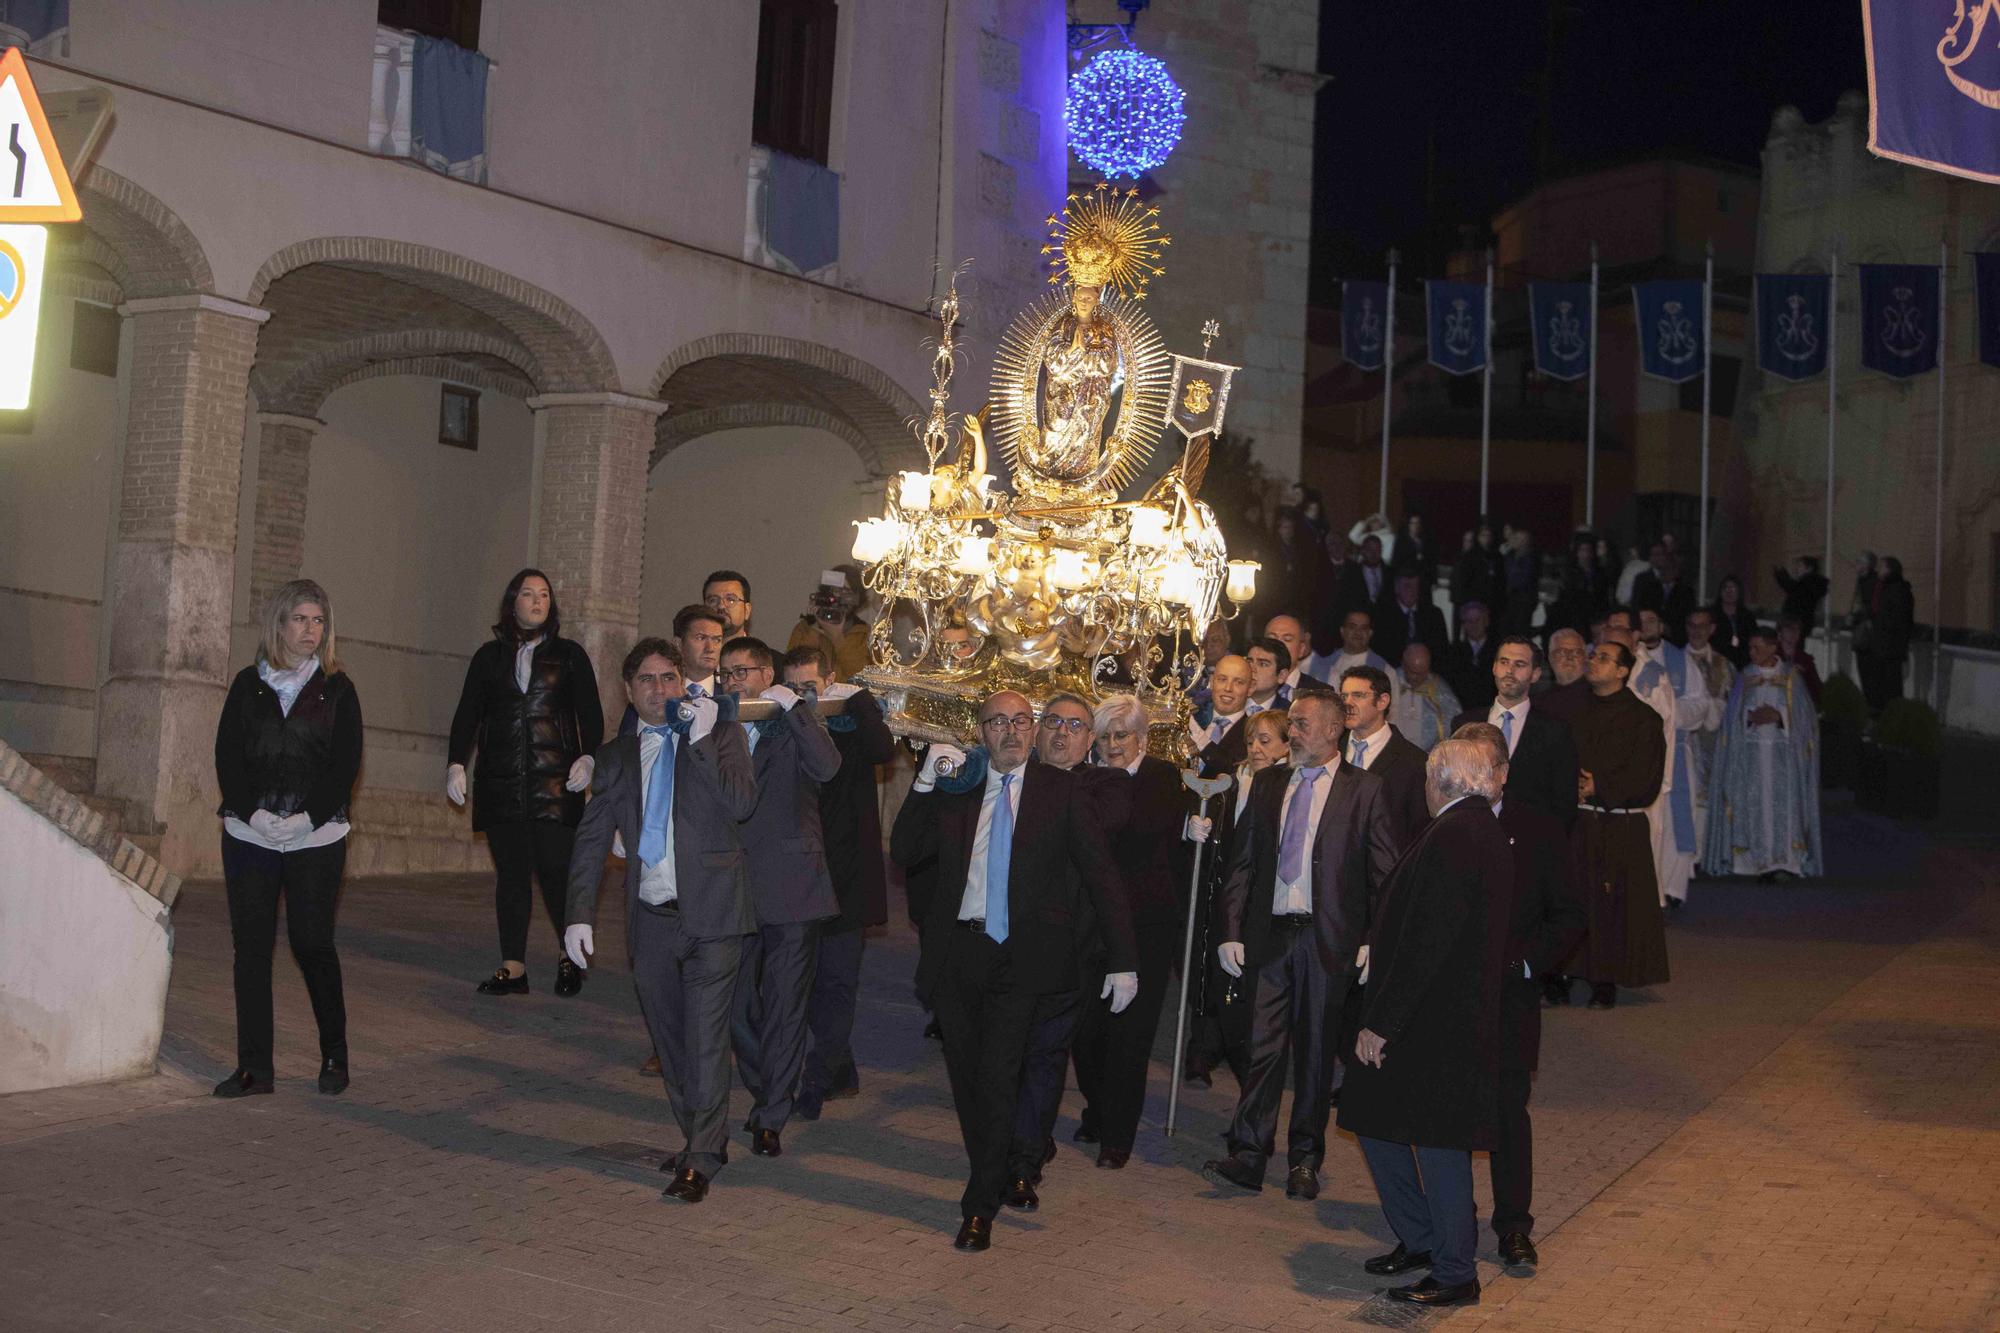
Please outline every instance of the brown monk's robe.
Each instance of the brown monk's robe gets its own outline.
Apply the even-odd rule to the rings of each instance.
[[[1646,810],[1659,794],[1665,765],[1665,740],[1659,714],[1627,688],[1605,698],[1590,694],[1577,712],[1573,727],[1579,769],[1593,774],[1596,794],[1581,804],[1571,841],[1574,883],[1586,899],[1590,929],[1567,970],[1594,983],[1645,986],[1669,981],[1666,945]]]

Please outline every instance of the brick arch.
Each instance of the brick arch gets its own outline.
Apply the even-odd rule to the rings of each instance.
[[[322,237],[288,246],[267,260],[253,281],[248,300],[260,304],[273,284],[289,273],[317,264],[374,273],[427,291],[483,315],[516,336],[532,361],[534,386],[541,392],[597,391],[620,388],[615,362],[603,337],[581,313],[552,294],[503,271],[433,247],[382,237]]]
[[[686,441],[715,431],[777,425],[801,426],[829,431],[853,447],[872,476],[882,476],[900,466],[922,463],[922,455],[909,424],[920,416],[917,401],[875,366],[814,342],[762,334],[727,333],[696,340],[669,354],[654,380],[653,393],[671,405],[657,424],[653,465]]]
[[[252,387],[263,410],[315,417],[327,397],[336,389],[360,379],[389,374],[432,374],[432,369],[383,369],[419,364],[436,368],[438,378],[470,380],[478,372],[506,391],[521,397],[533,393],[537,368],[525,348],[513,340],[471,330],[427,329],[372,334],[327,346],[302,361],[275,367],[258,366],[252,373]],[[452,360],[463,355],[501,362],[516,374]]]
[[[526,399],[534,395],[533,384],[510,372],[491,366],[470,364],[447,357],[410,357],[364,365],[351,370],[332,386],[334,390],[369,379],[396,376],[411,376],[437,379],[493,391],[515,398]]]
[[[91,165],[75,184],[83,212],[83,233],[73,255],[106,269],[127,299],[213,291],[213,271],[199,242],[181,219],[166,204],[126,178],[99,165]]]

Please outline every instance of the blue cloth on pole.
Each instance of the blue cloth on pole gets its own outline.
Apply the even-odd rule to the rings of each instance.
[[[1979,358],[1984,364],[2000,367],[2000,253],[1976,252],[1972,256],[1974,265],[1978,330]]]
[[[1483,283],[1431,280],[1426,282],[1426,302],[1428,321],[1428,360],[1447,374],[1461,375],[1481,371],[1486,367],[1490,325],[1487,315],[1486,289]]]
[[[1939,319],[1939,269],[1936,265],[1864,264],[1859,266],[1861,301],[1861,362],[1864,367],[1898,378],[1912,377],[1936,369]]]
[[[1870,110],[1869,150],[1881,156],[1989,182],[2000,182],[2000,136],[1995,133],[1996,115],[2000,115],[2000,9],[1986,0],[1863,0]]]
[[[1704,371],[1703,340],[1703,281],[1696,279],[1673,279],[1634,284],[1635,318],[1641,349],[1641,370],[1648,376],[1678,383],[1698,378]]]
[[[774,152],[769,155],[766,210],[766,241],[772,251],[790,261],[804,275],[833,264],[839,259],[840,199],[838,174],[817,163]]]
[[[1792,381],[1805,380],[1823,374],[1827,366],[1831,276],[1823,274],[1759,274],[1755,275],[1756,312],[1759,365],[1767,372]]]
[[[1534,282],[1529,285],[1534,364],[1540,375],[1560,380],[1584,379],[1589,373],[1594,315],[1590,283],[1569,282]]]
[[[1384,363],[1388,293],[1386,282],[1365,280],[1344,280],[1342,284],[1341,349],[1344,358],[1359,369],[1369,371],[1382,370]]]
[[[412,156],[434,169],[458,179],[483,183],[486,175],[485,130],[488,58],[451,42],[418,34],[413,39],[410,129]]]

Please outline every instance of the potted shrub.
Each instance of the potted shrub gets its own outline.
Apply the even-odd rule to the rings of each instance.
[[[1877,721],[1872,741],[1880,772],[1881,796],[1883,812],[1928,819],[1939,814],[1941,785],[1942,727],[1937,713],[1927,705],[1914,699],[1896,699],[1886,705]]]
[[[1868,720],[1866,700],[1858,686],[1846,674],[1835,674],[1825,682],[1821,700],[1821,785],[1825,788],[1852,788],[1856,786],[1862,743]]]

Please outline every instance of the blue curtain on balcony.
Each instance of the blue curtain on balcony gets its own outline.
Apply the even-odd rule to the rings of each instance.
[[[766,240],[771,250],[795,265],[801,274],[821,269],[839,260],[839,175],[817,163],[774,152],[770,152],[767,191]]]
[[[67,31],[69,27],[69,0],[0,0],[0,23],[25,33],[31,53],[42,56],[67,54]]]
[[[431,168],[458,179],[482,183],[486,180],[485,124],[488,60],[481,54],[440,39],[416,35],[413,48],[410,128],[412,156]]]

